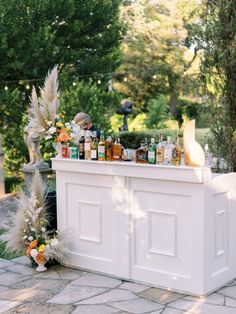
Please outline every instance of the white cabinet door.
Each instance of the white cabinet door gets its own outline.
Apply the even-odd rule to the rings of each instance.
[[[96,175],[92,174],[58,172],[57,182],[60,182],[57,187],[58,195],[58,225],[60,229],[66,228],[71,230],[71,239],[68,258],[65,264],[128,278],[129,274],[129,246],[128,248],[129,240],[128,235],[129,221],[127,196],[125,190],[125,181],[124,177]]]

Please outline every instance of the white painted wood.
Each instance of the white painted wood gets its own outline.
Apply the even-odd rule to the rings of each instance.
[[[185,292],[189,294],[200,295],[206,294],[216,289],[236,277],[236,173],[221,175],[213,178],[209,168],[204,168],[143,165],[133,163],[117,162],[101,162],[60,159],[52,159],[52,165],[56,172],[57,183],[58,227],[62,229],[71,229],[72,235],[66,264],[70,266],[79,267],[141,282],[149,283],[161,287]]]

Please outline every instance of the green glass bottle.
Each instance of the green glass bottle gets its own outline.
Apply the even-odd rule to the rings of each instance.
[[[151,138],[151,141],[148,147],[148,163],[151,164],[156,164],[156,148],[155,139],[153,138]]]

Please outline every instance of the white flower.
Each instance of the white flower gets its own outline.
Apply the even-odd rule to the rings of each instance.
[[[65,125],[66,127],[70,127],[71,126],[69,122],[66,122]]]
[[[27,235],[24,235],[23,238],[24,240],[27,239]]]
[[[30,219],[25,219],[25,223],[26,221],[28,224],[29,220]]]
[[[28,238],[29,241],[32,241],[33,239],[32,235],[31,237],[30,235]]]
[[[76,134],[72,133],[70,134],[71,138],[74,138],[76,136],[74,135]]]
[[[36,231],[35,228],[30,228],[31,231],[35,232]]]
[[[51,246],[55,246],[59,244],[59,241],[57,239],[53,239],[50,244]]]
[[[32,249],[30,252],[30,255],[34,258],[38,255],[38,251],[36,249]]]
[[[45,140],[48,140],[52,138],[52,135],[47,135],[46,137],[45,135]]]
[[[73,119],[71,123],[73,125],[75,125],[75,121]]]
[[[41,229],[42,232],[45,232],[46,230],[45,226],[44,228],[43,226]]]
[[[48,121],[47,124],[49,126],[53,125],[52,124],[52,121]]]
[[[55,128],[57,127],[51,126],[48,131],[49,134],[53,134],[56,133],[57,129]]]

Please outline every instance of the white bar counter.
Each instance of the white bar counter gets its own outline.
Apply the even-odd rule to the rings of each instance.
[[[166,289],[170,289],[196,295],[205,295],[222,286],[236,277],[236,173],[225,174],[213,177],[209,168],[181,167],[137,164],[130,162],[108,162],[62,159],[52,159],[52,168],[56,171],[57,193],[57,209],[58,229],[71,229],[72,233],[68,254],[65,265],[108,274],[133,281],[147,283]]]

